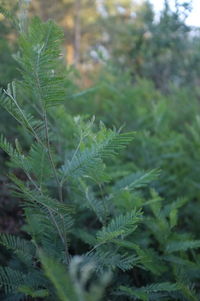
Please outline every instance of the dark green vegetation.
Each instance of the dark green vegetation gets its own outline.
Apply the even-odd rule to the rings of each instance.
[[[23,218],[23,224],[18,235],[0,234],[1,253],[0,257],[1,265],[0,272],[1,300],[61,300],[65,301],[128,300],[198,301],[200,293],[199,216],[199,159],[200,125],[198,91],[191,88],[192,83],[186,88],[172,84],[167,94],[156,89],[155,82],[143,78],[136,81],[132,74],[123,68],[119,70],[110,66],[102,71],[96,79],[95,88],[78,94],[68,70],[64,70],[60,47],[63,32],[51,21],[44,23],[37,18],[33,18],[27,30],[21,30],[19,41],[20,52],[15,57],[21,73],[21,79],[10,83],[6,89],[2,91],[0,101],[1,109],[12,116],[17,132],[11,140],[1,135],[0,144],[6,163],[4,167],[12,185],[13,200],[19,197]],[[11,136],[9,130],[4,127],[2,131]],[[96,115],[96,120],[91,115]]]

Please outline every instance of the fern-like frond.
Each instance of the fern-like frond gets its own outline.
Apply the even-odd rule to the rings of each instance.
[[[21,180],[14,176],[10,176],[10,177],[15,184],[17,189],[16,194],[17,195],[34,204],[37,203],[41,205],[43,207],[50,210],[56,214],[68,214],[73,213],[74,210],[72,206],[68,206],[64,203],[61,203],[54,199],[48,196],[47,196],[40,191],[36,190],[37,189],[32,190],[28,187],[26,187],[24,183]]]
[[[138,300],[148,301],[152,294],[153,296],[155,293],[164,292],[170,292],[177,291],[180,289],[177,283],[163,282],[165,283],[154,283],[138,289],[139,288],[133,288],[122,286],[119,288],[121,292],[128,296],[135,297],[135,298],[133,299]]]
[[[24,156],[20,154],[19,153],[6,138],[2,135],[0,135],[0,147],[4,152],[8,154],[8,155],[11,159],[13,163],[14,163],[16,167],[20,167],[23,168]]]
[[[125,271],[130,270],[139,263],[139,257],[138,257],[135,255],[128,255],[125,253],[122,255],[121,255],[117,263],[116,267],[123,271]]]
[[[62,64],[60,54],[61,39],[63,34],[60,28],[54,24],[54,22],[50,21],[43,23],[37,18],[33,18],[28,31],[26,34],[22,34],[20,38],[20,47],[22,55],[20,56],[16,56],[16,58],[21,67],[21,71],[24,79],[24,90],[38,105],[48,107],[62,102],[65,97],[64,78],[59,74]]]
[[[29,288],[30,291],[34,292],[39,294],[38,289],[44,288],[49,284],[47,280],[46,280],[41,272],[36,270],[32,270],[31,273],[26,274],[21,272],[22,271],[15,270],[8,267],[0,267],[0,287],[2,287],[7,295],[11,294],[12,293],[16,293],[14,294],[21,293],[25,294],[28,292],[23,289],[24,287]],[[47,291],[43,289],[42,290],[44,294],[44,290]],[[23,300],[23,295],[21,297]]]
[[[68,272],[64,267],[64,266],[57,262],[53,259],[41,252],[40,253],[40,259],[45,273],[54,286],[56,290],[59,300],[64,301],[76,301],[78,300],[74,291],[73,284],[68,273]]]
[[[104,249],[100,247],[98,248],[97,248],[96,252],[87,252],[86,257],[95,262],[96,262],[96,269],[101,272],[105,269],[109,269],[114,270],[118,268],[119,269],[123,271],[126,271],[131,269],[138,264],[139,260],[139,257],[135,255],[131,255],[126,253],[123,254],[117,253],[116,249],[111,248],[107,250]]]
[[[168,255],[161,257],[167,262],[169,262],[173,264],[176,264],[176,266],[184,267],[184,266],[190,269],[194,270],[198,270],[200,269],[199,264],[198,264],[195,262],[191,261],[187,259],[182,258],[178,256],[172,255]]]
[[[103,164],[103,160],[115,156],[120,150],[124,149],[127,144],[133,139],[133,133],[120,133],[116,131],[110,131],[104,132],[102,140],[93,144],[91,148],[87,148],[82,151],[78,151],[73,157],[71,161],[67,161],[62,168],[63,177],[66,179],[69,177],[75,178],[93,173],[94,175],[94,171],[96,171],[99,166]]]
[[[141,171],[131,174],[117,182],[115,185],[113,190],[116,191],[126,189],[132,190],[144,187],[146,186],[153,181],[157,179],[160,173],[160,171],[156,169],[154,169],[147,172],[143,172]]]
[[[123,214],[120,215],[112,219],[108,226],[104,226],[101,230],[97,232],[97,242],[101,244],[114,241],[113,240],[113,239],[121,237],[125,237],[131,233],[136,229],[139,222],[141,221],[142,215],[141,211],[132,210],[134,211],[130,212],[129,212],[123,215]]]
[[[32,243],[27,240],[20,238],[20,237],[9,234],[0,234],[0,244],[9,249],[13,251],[17,254],[20,253],[24,255],[22,256],[26,256],[30,257],[34,256],[35,250],[35,249]]]
[[[21,272],[16,270],[14,270],[8,267],[0,267],[0,287],[4,287],[2,288],[4,289],[6,294],[14,292],[16,292],[18,287],[24,283],[26,277],[24,276],[26,275]]]
[[[43,136],[44,128],[44,123],[40,120],[35,118],[32,114],[28,112],[23,108],[21,106],[18,102],[17,97],[17,89],[20,89],[19,84],[20,83],[11,82],[13,83],[8,84],[7,90],[1,91],[0,94],[0,106],[4,108],[12,117],[32,135],[39,141]]]
[[[143,268],[151,272],[156,275],[160,275],[167,270],[167,267],[163,261],[163,258],[159,256],[159,254],[152,249],[148,248],[149,249],[145,249],[141,247],[137,244],[130,241],[122,240],[118,239],[114,239],[113,243],[114,242],[117,245],[126,249],[129,249],[134,251],[137,255]]]
[[[30,151],[27,157],[27,159],[29,163],[30,168],[30,172],[35,176],[39,185],[40,186],[50,178],[52,174],[52,172],[51,168],[49,164],[49,160],[46,149],[40,144],[39,143],[36,143],[32,144]]]
[[[169,242],[167,246],[166,247],[166,251],[169,253],[175,252],[186,251],[191,249],[195,249],[200,248],[200,240],[189,240],[187,241],[173,241]]]
[[[86,202],[85,206],[90,209],[94,212],[101,223],[106,219],[107,214],[105,206],[105,200],[97,199],[93,193],[87,188],[85,192],[86,200]]]

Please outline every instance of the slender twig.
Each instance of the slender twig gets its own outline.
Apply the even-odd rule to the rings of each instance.
[[[56,220],[50,208],[49,209],[47,205],[47,209],[54,224],[57,230],[59,236],[65,248],[67,262],[68,264],[70,260],[70,256],[68,251],[66,239],[65,234],[60,231],[59,225],[58,225]],[[41,189],[33,179],[29,173],[29,172],[25,170],[25,172],[28,178],[33,185],[39,192],[42,196],[43,194],[43,193]],[[63,218],[60,214],[60,216],[63,222]],[[63,230],[64,232],[64,229]]]
[[[103,195],[102,187],[100,183],[98,183],[99,188],[100,190],[101,198],[104,210],[105,216],[105,220],[103,220],[103,225],[105,226],[106,225],[106,221],[108,216],[108,211],[105,201],[105,197]]]
[[[58,188],[58,193],[60,201],[61,202],[63,202],[62,187],[58,178],[58,177],[55,166],[52,156],[50,148],[49,134],[48,127],[48,123],[46,111],[44,108],[44,118],[45,128],[46,140],[48,156],[51,164],[54,175]]]
[[[44,107],[43,111],[43,115],[45,127],[46,141],[47,146],[47,150],[49,158],[53,171],[56,181],[58,187],[58,191],[60,202],[63,202],[62,190],[62,186],[59,181],[56,170],[54,162],[52,156],[50,148],[49,134],[48,127],[48,122],[47,117],[46,110]],[[63,241],[65,249],[65,251],[67,263],[69,263],[70,259],[69,251],[68,248],[67,241],[64,229],[64,221],[62,216],[61,216],[63,227]]]
[[[20,107],[16,99],[9,93],[5,90],[3,90],[6,95],[13,101],[20,113],[24,120],[27,124],[29,128],[32,132],[34,136],[38,143],[42,144],[42,142],[38,136],[34,129],[24,114],[23,110]]]
[[[73,160],[75,157],[77,153],[78,152],[82,142],[82,137],[81,135],[80,140],[76,149],[72,157],[71,161],[73,161]]]
[[[103,244],[105,243],[100,243],[96,245],[88,252],[87,253],[88,256],[90,254]]]

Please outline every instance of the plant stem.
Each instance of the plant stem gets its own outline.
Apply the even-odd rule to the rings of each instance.
[[[48,154],[49,158],[52,168],[56,181],[58,188],[58,193],[60,202],[63,202],[62,187],[62,186],[59,181],[56,170],[54,162],[52,156],[50,148],[49,134],[48,127],[48,122],[47,118],[46,109],[44,108],[43,112],[45,128],[46,139],[47,149]],[[64,221],[62,216],[61,216],[63,227],[63,236],[61,235],[62,238],[61,238],[65,248],[65,251],[67,263],[69,263],[70,259],[70,257],[67,243],[66,234],[65,236]],[[59,231],[60,234],[60,231],[59,226],[57,230]],[[52,218],[54,218],[53,216]]]
[[[46,111],[44,108],[44,119],[45,127],[46,139],[47,149],[49,160],[51,164],[54,175],[57,185],[58,189],[58,193],[60,202],[63,202],[62,187],[58,178],[54,162],[52,156],[50,148],[49,134],[48,127],[48,123]]]

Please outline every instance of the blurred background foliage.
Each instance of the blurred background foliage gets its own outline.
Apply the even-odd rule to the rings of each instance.
[[[163,8],[159,18],[155,13],[152,5],[148,1],[114,0],[100,1],[88,0],[32,0],[24,2],[29,5],[29,15],[39,15],[43,20],[54,19],[64,29],[63,54],[66,59],[66,69],[68,73],[68,79],[66,83],[66,104],[67,112],[76,116],[80,114],[89,117],[95,114],[97,122],[101,120],[109,127],[123,127],[137,132],[134,145],[119,159],[133,171],[141,169],[161,168],[162,174],[157,189],[164,198],[171,201],[184,196],[189,200],[187,207],[183,210],[184,220],[184,226],[192,229],[195,233],[199,232],[198,220],[200,189],[200,155],[199,151],[200,143],[200,113],[199,102],[200,92],[199,88],[200,76],[200,35],[199,29],[186,25],[186,20],[191,10],[191,5],[190,1],[181,4],[175,0],[175,9],[171,10],[168,1],[164,1]],[[11,23],[0,14],[0,81],[3,88],[12,80],[20,78],[15,61],[11,56],[17,51],[15,30]],[[9,232],[16,232],[20,223],[21,211],[17,209],[17,202],[9,196],[5,176],[11,168],[7,165],[5,156],[0,152],[1,176],[1,209],[2,221],[1,230]],[[6,133],[7,137],[14,141],[21,131],[5,112],[0,110],[0,132]],[[10,10],[11,14],[23,14],[22,2],[11,0],[2,1],[2,5]],[[64,128],[70,146],[71,128]],[[62,112],[57,112],[58,116],[62,119]]]
[[[185,22],[191,10],[191,1],[187,1],[180,5],[178,1],[174,1],[176,9],[172,10],[167,0],[163,2],[163,9],[158,17],[155,13],[152,4],[147,1],[117,0],[119,1],[109,0],[60,0],[56,1],[50,0],[27,0],[26,3],[29,3],[29,15],[39,15],[43,20],[54,19],[58,24],[62,26],[65,34],[63,44],[63,53],[68,64],[77,66],[79,71],[86,73],[85,79],[87,84],[90,85],[92,81],[86,79],[90,73],[95,73],[104,67],[103,62],[108,61],[116,65],[118,70],[131,72],[133,83],[138,77],[152,80],[156,88],[165,92],[169,90],[169,83],[173,83],[177,86],[183,86],[186,84],[198,84],[199,76],[199,28],[189,27]],[[1,71],[5,73],[3,77],[5,83],[9,80],[9,76],[12,72],[12,78],[16,76],[16,68],[10,57],[9,50],[5,52],[5,46],[9,49],[14,46],[15,37],[14,32],[7,23],[9,23],[1,16],[1,51],[7,57],[2,56],[1,64],[5,64],[8,68],[1,66]],[[21,13],[19,9],[23,1],[13,0],[2,0],[2,5],[7,8],[13,13]]]

